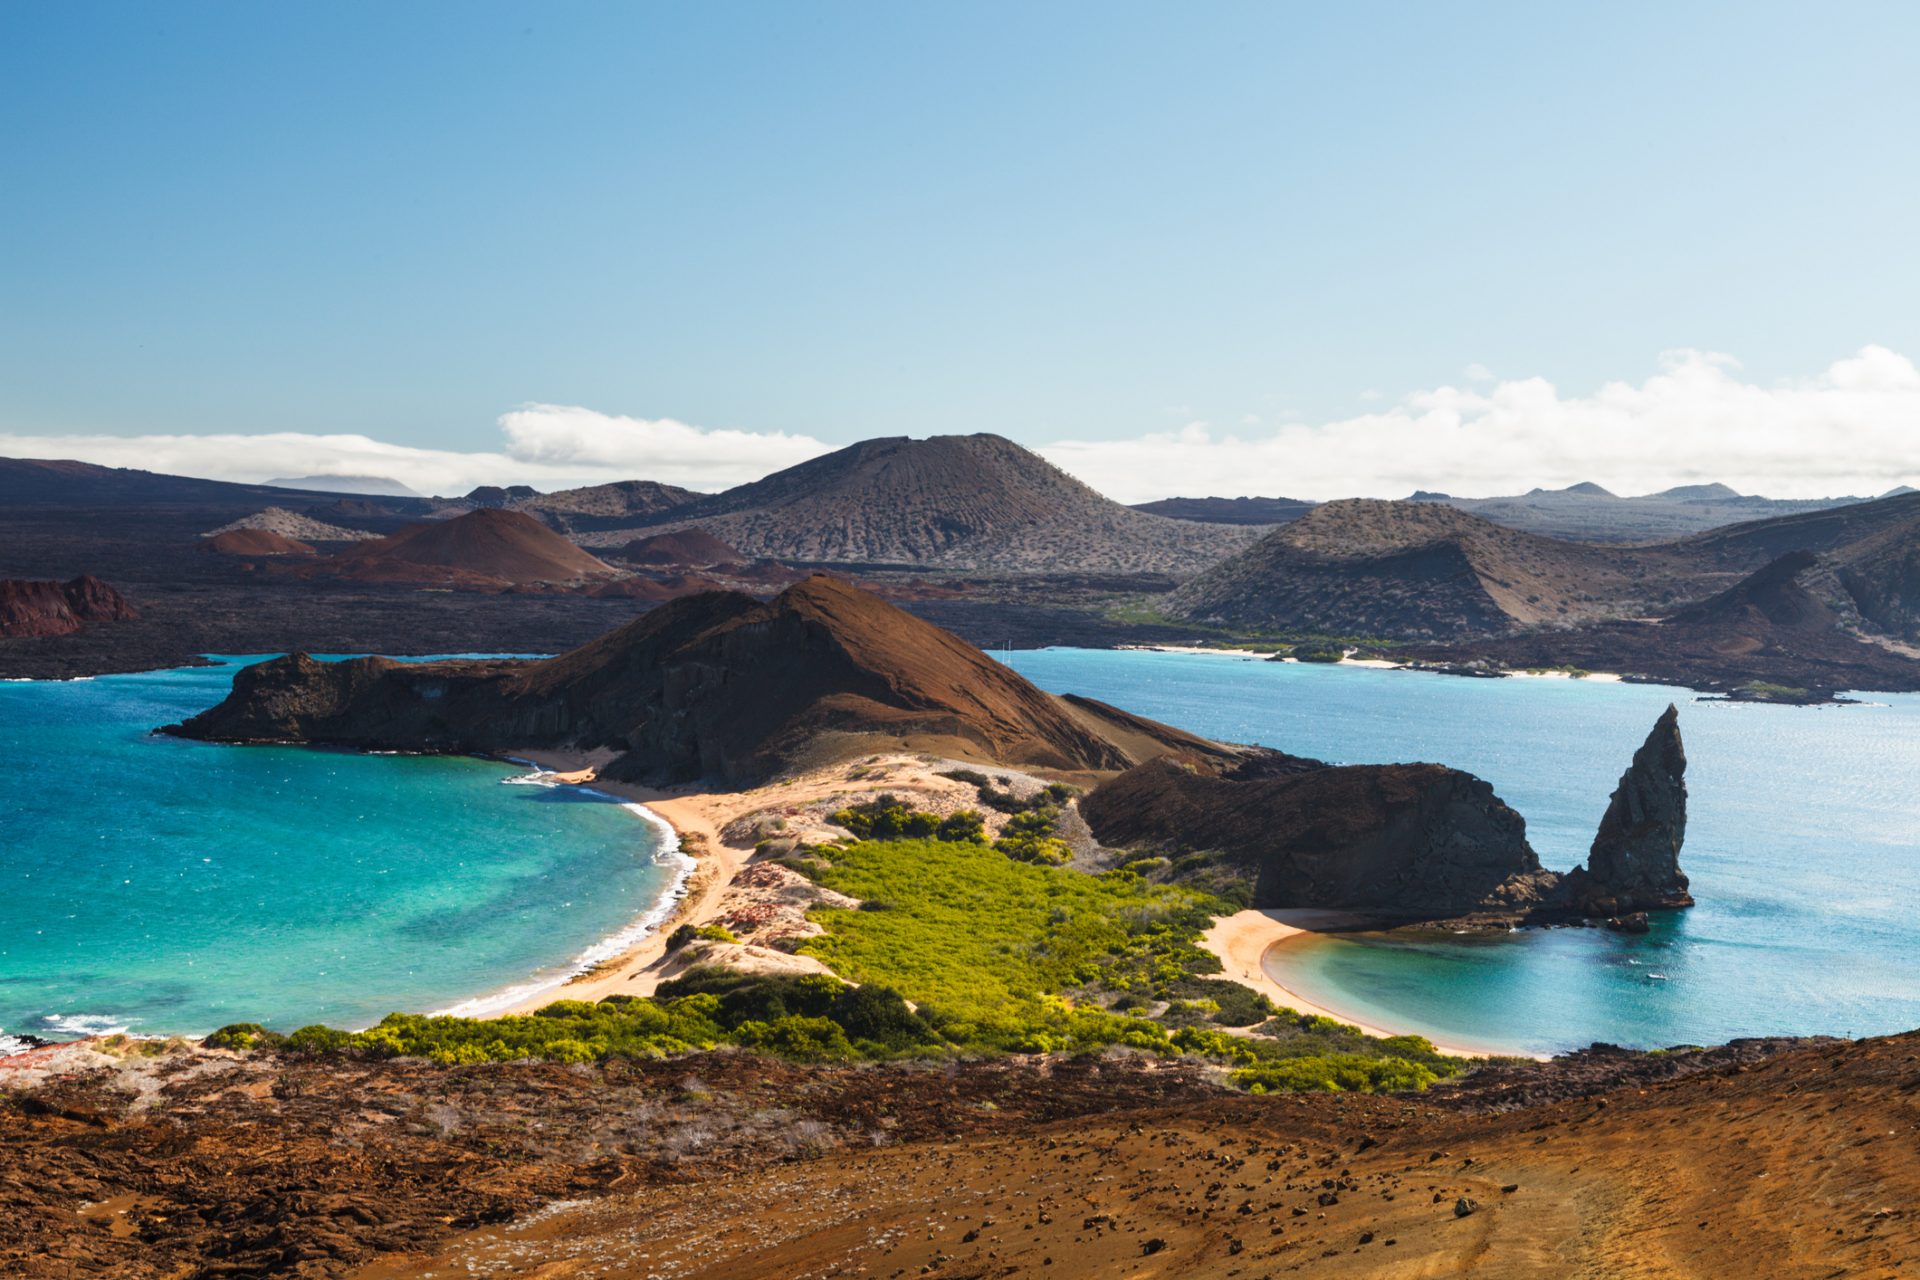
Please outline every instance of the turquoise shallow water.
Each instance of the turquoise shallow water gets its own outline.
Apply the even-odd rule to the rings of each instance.
[[[238,1019],[289,1029],[315,1021],[360,1027],[394,1010],[426,1011],[455,1005],[543,974],[551,978],[654,907],[677,880],[679,859],[653,825],[611,800],[539,785],[503,785],[529,771],[478,759],[369,756],[291,748],[215,746],[150,734],[224,697],[240,658],[223,666],[64,682],[0,682],[0,755],[10,767],[0,794],[0,1030],[54,1037],[119,1027],[145,1033],[202,1032]]]
[[[1563,870],[1582,862],[1612,788],[1661,709],[1677,701],[1689,757],[1690,823],[1682,861],[1700,905],[1660,917],[1652,935],[1631,938],[1594,930],[1532,930],[1504,937],[1420,941],[1330,939],[1277,949],[1269,958],[1277,981],[1349,1016],[1469,1046],[1543,1053],[1601,1040],[1647,1048],[1763,1034],[1878,1034],[1920,1027],[1920,695],[1873,696],[1874,705],[1810,708],[1717,704],[1675,688],[1547,679],[1472,680],[1403,672],[1247,661],[1215,656],[1060,649],[1011,653],[1010,664],[1048,690],[1086,694],[1212,737],[1265,744],[1342,763],[1436,760],[1478,773],[1527,818],[1530,838],[1546,864]]]

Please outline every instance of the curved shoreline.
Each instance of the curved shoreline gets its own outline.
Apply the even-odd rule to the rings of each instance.
[[[1278,1004],[1302,1014],[1327,1017],[1355,1027],[1375,1039],[1407,1034],[1426,1035],[1410,1028],[1392,1029],[1381,1027],[1300,995],[1273,978],[1265,964],[1268,953],[1284,945],[1339,930],[1366,926],[1370,922],[1347,913],[1308,909],[1251,909],[1216,919],[1201,940],[1201,945],[1222,960],[1223,972],[1214,976],[1241,983],[1263,994]],[[1539,1056],[1484,1047],[1474,1048],[1435,1042],[1434,1047],[1443,1054],[1466,1058],[1484,1058],[1498,1056]]]
[[[490,1017],[532,1010],[561,997],[555,993],[606,965],[620,961],[673,921],[688,893],[688,885],[698,864],[686,851],[680,830],[645,803],[587,783],[591,781],[592,770],[564,771],[550,769],[540,762],[522,755],[502,758],[535,771],[523,777],[502,780],[507,785],[567,786],[618,805],[655,830],[660,843],[649,856],[651,863],[673,867],[670,880],[649,908],[610,934],[590,944],[568,960],[562,969],[430,1011],[429,1016]]]

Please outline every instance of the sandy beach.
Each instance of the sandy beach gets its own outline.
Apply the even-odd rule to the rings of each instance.
[[[1223,973],[1217,976],[1236,981],[1263,993],[1276,1003],[1304,1014],[1325,1016],[1356,1027],[1367,1035],[1383,1038],[1406,1033],[1373,1025],[1309,1000],[1276,982],[1268,973],[1263,962],[1269,949],[1325,930],[1354,927],[1364,922],[1344,913],[1314,910],[1271,910],[1249,909],[1230,916],[1217,918],[1200,943],[1222,960]],[[1435,1047],[1443,1053],[1463,1057],[1491,1057],[1490,1051],[1436,1043]]]
[[[652,789],[598,778],[607,756],[532,750],[506,753],[548,771],[559,783],[581,785],[644,807],[672,827],[693,864],[676,908],[636,945],[581,974],[490,1011],[494,1016],[530,1013],[560,998],[595,1001],[614,994],[645,996],[685,967],[680,957],[667,955],[667,938],[682,925],[711,925],[740,912],[766,915],[782,898],[780,878],[800,879],[784,869],[757,863],[754,877],[741,875],[753,860],[755,836],[728,828],[743,818],[762,813],[799,815],[829,799],[881,789],[914,796],[923,806],[952,809],[973,802],[972,787],[936,776],[940,763],[906,755],[875,757],[864,763],[842,761],[758,787],[726,792]],[[749,936],[740,944],[707,948],[702,959],[760,972],[827,972],[820,961],[758,944]],[[833,833],[821,830],[815,838],[826,839]]]

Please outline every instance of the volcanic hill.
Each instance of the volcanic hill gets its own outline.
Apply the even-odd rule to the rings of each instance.
[[[1257,530],[1174,520],[1146,514],[1107,499],[1038,456],[1001,436],[982,434],[915,440],[903,437],[864,441],[680,508],[658,523],[663,530],[698,526],[751,556],[794,562],[896,565],[1004,572],[1192,572],[1250,543]],[[591,546],[614,546],[634,538],[636,530],[621,535],[608,531],[587,539]]]
[[[1408,658],[1446,662],[1489,661],[1515,669],[1566,667],[1616,671],[1635,677],[1723,692],[1738,698],[1794,702],[1825,702],[1848,690],[1901,691],[1920,689],[1920,663],[1899,643],[1876,637],[1841,577],[1825,558],[1805,549],[1788,552],[1724,591],[1653,620],[1616,619],[1565,629],[1535,630],[1507,637],[1426,646],[1407,651]]]
[[[737,563],[748,558],[737,549],[696,526],[634,540],[614,553],[619,559],[640,565],[705,567],[725,563]]]
[[[250,527],[227,530],[208,535],[198,541],[196,549],[202,552],[238,556],[312,556],[318,553],[310,544],[267,529]]]
[[[584,529],[613,527],[619,523],[662,516],[701,500],[709,495],[653,481],[630,480],[559,491],[517,499],[507,504],[514,509],[531,512],[570,528]]]
[[[574,651],[544,661],[454,661],[416,664],[369,658],[326,664],[298,654],[243,669],[226,701],[172,730],[184,736],[225,741],[297,741],[380,749],[481,752],[527,748],[610,749],[621,754],[602,772],[613,778],[654,783],[755,781],[806,758],[885,745],[1064,771],[1112,771],[1166,750],[1213,757],[1225,750],[1179,731],[1106,711],[1097,703],[1056,699],[953,636],[843,582],[816,575],[764,603],[734,592],[711,592],[675,600]]]
[[[414,524],[388,537],[366,542],[328,558],[319,568],[329,575],[365,581],[500,586],[540,582],[565,583],[617,576],[619,572],[523,512],[484,508],[445,521]]]
[[[1192,621],[1327,635],[1419,639],[1498,634],[1529,625],[1569,623],[1647,611],[1651,600],[1670,598],[1690,580],[1686,561],[1661,548],[1623,549],[1564,542],[1512,530],[1443,504],[1355,499],[1324,504],[1179,588],[1168,599],[1167,612]]]
[[[225,533],[248,530],[264,530],[298,542],[347,542],[377,539],[377,534],[333,524],[279,507],[269,507],[260,511],[233,521],[210,531],[205,536],[211,538]]]
[[[42,638],[64,636],[79,632],[87,623],[137,620],[139,613],[117,590],[89,574],[64,582],[15,579],[0,580],[0,638]]]

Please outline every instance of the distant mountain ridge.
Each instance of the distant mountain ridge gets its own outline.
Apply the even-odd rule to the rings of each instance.
[[[269,480],[263,483],[271,487],[292,489],[307,492],[339,493],[372,496],[419,498],[423,495],[403,483],[386,477],[344,474],[317,474],[307,476]]]
[[[1312,501],[1282,497],[1188,498],[1177,497],[1132,505],[1132,509],[1169,518],[1228,524],[1267,525],[1286,523],[1305,514],[1318,504]]]
[[[1643,496],[1620,496],[1593,482],[1582,482],[1559,489],[1535,488],[1522,495],[1468,498],[1431,490],[1416,490],[1404,501],[1442,503],[1520,531],[1576,541],[1625,543],[1667,540],[1736,523],[1858,504],[1872,499],[1854,496],[1819,499],[1774,499],[1742,494],[1722,483],[1687,484]],[[1136,505],[1134,509],[1173,518],[1247,524],[1278,524],[1296,520],[1321,503],[1287,498],[1211,498],[1172,498]],[[1890,497],[1905,491],[1904,486],[1879,496]]]
[[[1608,543],[1629,543],[1668,540],[1735,523],[1830,509],[1871,500],[1854,496],[1818,499],[1775,499],[1743,494],[1722,483],[1688,484],[1641,496],[1620,496],[1590,481],[1555,490],[1536,488],[1523,495],[1480,498],[1463,498],[1428,492],[1416,493],[1413,499],[1440,502],[1518,530],[1569,540]]]

